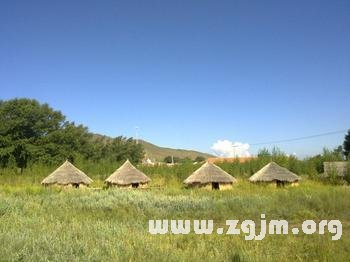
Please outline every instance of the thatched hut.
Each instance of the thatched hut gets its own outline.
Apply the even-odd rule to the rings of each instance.
[[[71,187],[79,188],[80,187],[89,186],[93,181],[82,171],[77,168],[67,160],[61,165],[61,166],[54,171],[40,183],[46,186],[49,185],[55,185]]]
[[[184,182],[187,186],[192,187],[203,187],[209,189],[217,190],[222,189],[228,189],[232,187],[232,184],[237,182],[237,180],[229,174],[214,164],[207,162],[204,164],[187,178]]]
[[[275,183],[277,187],[278,186],[283,186],[287,183],[289,183],[293,185],[297,185],[299,180],[300,180],[300,177],[295,174],[287,169],[283,167],[280,166],[274,162],[271,162],[265,166],[249,178],[249,182],[254,182]]]
[[[146,187],[147,185],[151,180],[150,178],[145,175],[145,174],[137,169],[131,164],[129,160],[128,160],[111,175],[105,180],[105,182],[109,187],[112,186],[128,188],[131,188]]]

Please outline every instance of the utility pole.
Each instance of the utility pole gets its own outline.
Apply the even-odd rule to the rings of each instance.
[[[135,130],[136,134],[135,139],[136,137],[136,144],[140,143],[139,142],[138,135],[138,131],[139,127],[137,126],[135,126]]]

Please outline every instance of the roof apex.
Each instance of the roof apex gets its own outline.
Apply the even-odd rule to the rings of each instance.
[[[248,179],[252,182],[260,182],[258,181],[265,182],[269,182],[277,180],[290,182],[294,182],[300,180],[300,177],[295,174],[286,168],[280,166],[276,163],[272,161],[271,161],[258,171]]]
[[[106,179],[105,182],[113,184],[122,185],[128,185],[134,183],[147,183],[151,181],[152,180],[148,177],[134,166],[133,166],[129,160],[126,160],[123,164]]]
[[[192,184],[196,183],[205,184],[214,182],[223,183],[232,183],[236,182],[236,179],[225,171],[219,167],[212,163],[206,162],[199,168],[194,172],[185,180],[184,181],[185,184]]]

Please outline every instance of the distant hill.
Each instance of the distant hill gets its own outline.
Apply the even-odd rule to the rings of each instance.
[[[162,147],[157,146],[153,144],[143,140],[139,140],[139,141],[143,146],[146,153],[146,156],[152,160],[154,159],[159,161],[163,161],[163,160],[166,156],[170,156],[182,158],[186,158],[187,157],[194,160],[197,156],[201,156],[205,158],[209,158],[214,156],[209,154],[196,151],[193,150],[177,149]]]
[[[139,140],[139,142],[143,145],[146,155],[146,157],[151,159],[152,160],[163,161],[165,157],[170,156],[181,158],[185,158],[187,157],[193,160],[198,156],[201,156],[205,158],[211,158],[215,156],[209,154],[196,151],[193,150],[177,149],[162,147],[153,144],[143,140]],[[97,134],[93,134],[92,138],[93,140],[97,140],[98,139],[104,143],[110,143],[112,140],[112,138],[104,135]]]

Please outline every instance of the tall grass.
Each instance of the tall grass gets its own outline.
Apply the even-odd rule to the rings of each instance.
[[[16,261],[69,261],[73,260],[114,261],[134,260],[139,261],[214,261],[347,261],[350,256],[349,220],[350,216],[350,189],[346,186],[333,186],[307,180],[303,181],[299,187],[289,187],[282,189],[251,184],[241,177],[231,191],[207,191],[198,189],[192,190],[184,189],[181,184],[183,177],[175,179],[182,167],[180,167],[164,178],[160,170],[145,169],[157,182],[166,184],[164,189],[136,190],[64,190],[57,188],[44,188],[37,183],[43,174],[35,176],[24,174],[16,181],[10,179],[10,175],[1,175],[0,200],[0,259]],[[267,236],[263,241],[245,241],[243,235],[169,235],[151,235],[147,232],[149,219],[212,219],[221,224],[227,219],[251,219],[259,222],[261,213],[266,214],[267,219],[287,219],[292,225],[300,225],[304,219],[340,219],[343,223],[343,237],[338,241],[332,241],[329,235],[301,235]],[[97,185],[103,181],[96,181]],[[171,187],[173,179],[175,184]]]
[[[321,181],[321,173],[316,169],[320,168],[310,160],[299,160],[293,157],[287,157],[283,155],[272,157],[260,157],[244,163],[240,163],[237,161],[232,163],[226,162],[218,164],[219,166],[232,175],[237,178],[247,179],[261,168],[272,160],[296,173],[302,177],[317,181]],[[151,185],[155,187],[172,188],[180,188],[183,186],[182,182],[193,172],[200,167],[201,163],[195,164],[188,162],[187,163],[171,166],[162,165],[150,166],[139,165],[138,168],[148,175],[152,180]],[[31,184],[39,184],[46,176],[57,168],[57,166],[53,166],[33,165],[26,169],[22,173],[18,170],[14,168],[0,169],[0,183],[11,184],[20,184],[24,185]],[[102,187],[105,179],[119,167],[123,164],[119,162],[103,161],[94,162],[79,160],[75,165],[86,173],[90,177],[94,180],[93,187]],[[323,179],[324,183],[339,184],[346,183],[346,181],[341,181],[336,177],[331,177],[327,179]],[[350,182],[350,178],[346,178]]]
[[[257,185],[246,182],[249,176],[264,165],[264,161],[254,161],[247,163],[222,163],[221,167],[235,176],[239,180],[230,191],[208,191],[201,189],[184,189],[182,181],[200,166],[189,163],[172,167],[162,166],[149,167],[139,166],[152,180],[151,188],[147,190],[122,190],[118,189],[102,190],[79,190],[41,187],[40,181],[57,167],[31,166],[21,174],[15,169],[0,169],[0,260],[21,261],[68,261],[72,260],[115,261],[135,260],[140,261],[154,260],[159,261],[293,261],[347,261],[350,257],[350,190],[348,186],[333,185],[312,180],[307,173],[297,172],[304,177],[299,187],[288,187],[280,189],[269,186]],[[149,219],[212,219],[221,225],[228,219],[251,219],[259,223],[261,213],[265,213],[267,219],[286,219],[292,224],[298,226],[305,220],[339,219],[343,224],[343,235],[340,241],[332,241],[330,235],[300,235],[268,236],[262,241],[245,241],[243,235],[162,235],[151,235],[147,232]],[[92,187],[102,188],[104,179],[122,164],[108,162],[96,164],[83,162],[75,164],[94,180]],[[291,161],[279,164],[292,168]],[[299,162],[295,167],[301,168]]]

